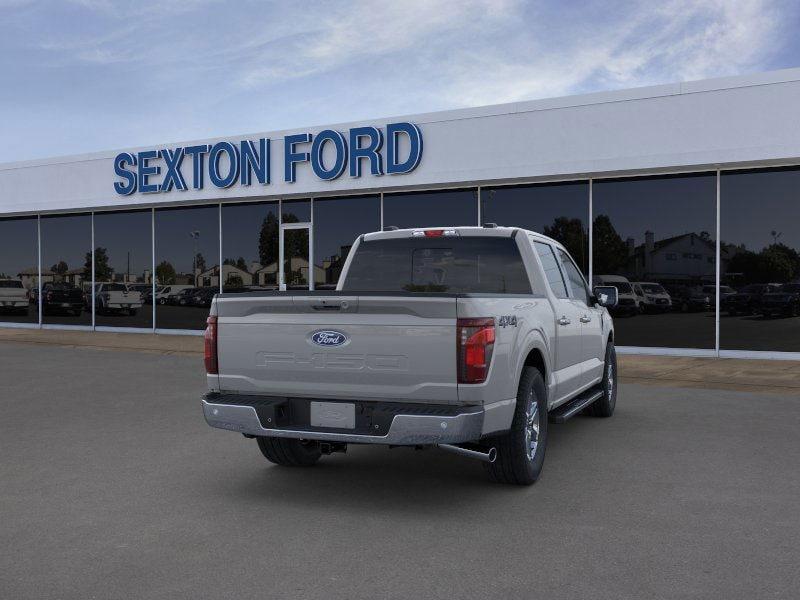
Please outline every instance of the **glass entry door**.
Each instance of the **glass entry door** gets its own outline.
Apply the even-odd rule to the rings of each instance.
[[[286,223],[281,225],[280,234],[280,255],[279,259],[280,267],[279,275],[280,281],[280,290],[314,290],[313,256],[313,244],[311,223]]]

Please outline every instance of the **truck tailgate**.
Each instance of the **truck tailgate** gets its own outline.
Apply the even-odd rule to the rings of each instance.
[[[348,296],[298,295],[277,295],[221,297],[217,299],[219,371],[220,390],[294,397],[345,399],[400,399],[412,402],[457,403],[456,344],[457,297],[419,297],[383,295]]]

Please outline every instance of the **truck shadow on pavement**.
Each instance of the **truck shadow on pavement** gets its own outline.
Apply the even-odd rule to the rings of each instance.
[[[547,458],[541,480],[531,488],[497,484],[490,481],[481,462],[452,455],[433,448],[421,450],[351,445],[346,454],[325,455],[316,466],[309,468],[287,468],[269,464],[261,456],[254,441],[239,449],[252,453],[231,469],[231,464],[224,465],[225,473],[208,473],[203,483],[204,488],[225,482],[214,490],[228,502],[251,503],[255,500],[270,505],[290,504],[294,506],[341,508],[349,511],[359,508],[395,513],[412,512],[423,506],[429,510],[452,511],[455,506],[493,497],[534,493],[544,490],[557,473],[570,468],[563,463],[575,460],[575,444],[585,443],[594,435],[602,435],[602,424],[599,420],[580,416],[573,419],[566,425],[550,425]],[[205,488],[203,493],[215,493]],[[262,466],[252,460],[263,461]]]

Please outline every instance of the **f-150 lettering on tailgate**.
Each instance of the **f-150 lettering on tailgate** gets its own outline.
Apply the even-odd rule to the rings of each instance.
[[[294,369],[300,370],[309,368],[339,370],[360,370],[367,369],[375,371],[409,371],[409,361],[407,357],[402,355],[376,355],[316,353],[312,354],[283,352],[258,352],[256,356],[256,366],[265,368]]]

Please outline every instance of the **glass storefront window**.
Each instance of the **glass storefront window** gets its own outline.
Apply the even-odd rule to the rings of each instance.
[[[725,350],[742,350],[800,352],[800,168],[752,171],[726,172],[721,173],[721,242],[720,349]]]
[[[313,236],[314,242],[315,290],[328,290],[335,289],[344,263],[353,243],[361,234],[380,230],[380,196],[362,196],[356,197],[321,199],[314,201],[314,225]]]
[[[310,200],[285,200],[281,202],[282,210],[282,220],[284,223],[309,222],[311,221],[311,204]]]
[[[262,203],[228,204],[222,207],[223,288],[225,292],[234,292],[249,289],[277,289],[279,248],[278,202],[264,202]]]
[[[94,265],[95,283],[94,293],[95,326],[118,327],[152,328],[152,211],[94,213],[95,259]]]
[[[615,310],[616,345],[709,349],[715,348],[716,211],[716,174],[705,174],[594,181],[593,186],[593,285],[615,285],[619,292],[619,303]]]
[[[502,226],[517,226],[546,235],[562,243],[588,278],[589,252],[588,239],[589,215],[589,182],[570,182],[563,183],[487,188],[481,188],[481,219],[483,223],[492,222]]]
[[[92,218],[90,214],[46,216],[41,218],[42,287],[42,322],[48,324],[54,324],[92,326],[91,303],[92,258],[91,240],[92,230]]]
[[[383,207],[384,213],[383,226],[395,226],[402,228],[448,226],[474,226],[478,224],[477,189],[468,189],[392,194],[385,194]]]
[[[208,313],[209,299],[220,290],[219,261],[219,208],[216,204],[198,207],[159,209],[155,210],[156,292],[154,297],[156,304],[156,327],[162,329],[204,330]]]
[[[18,218],[0,219],[0,321],[5,322],[30,323],[39,323],[38,306],[35,302],[38,286],[38,226],[36,216],[26,218]]]

